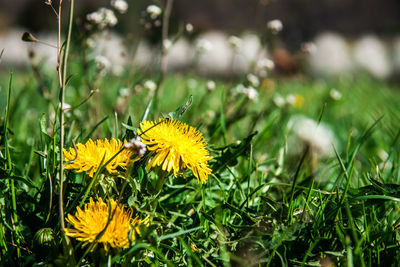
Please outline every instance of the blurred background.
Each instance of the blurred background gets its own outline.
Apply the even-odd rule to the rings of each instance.
[[[265,57],[274,61],[277,73],[292,74],[300,71],[319,76],[335,76],[351,72],[367,72],[377,79],[395,79],[400,74],[400,1],[396,0],[377,1],[373,0],[211,0],[196,1],[174,0],[171,14],[169,34],[175,45],[169,50],[168,67],[170,71],[181,71],[193,66],[193,57],[197,57],[191,52],[200,40],[206,40],[209,45],[206,50],[215,50],[214,52],[206,51],[191,70],[207,74],[225,74],[232,65],[232,57],[236,57],[234,61],[235,66],[229,73],[247,73],[253,61],[259,57]],[[32,45],[20,41],[22,33],[27,31],[49,42],[55,41],[56,21],[54,13],[44,0],[0,0],[0,49],[4,49],[2,69],[12,67],[25,67],[28,63],[28,50]],[[117,50],[122,53],[129,48],[129,44],[136,44],[138,48],[136,60],[139,66],[148,66],[152,49],[161,42],[161,16],[149,22],[146,18],[147,6],[154,5],[164,9],[165,1],[152,1],[136,0],[126,2],[129,8],[121,14],[116,14],[118,21],[107,33],[122,39],[129,39],[127,48],[126,42]],[[85,0],[75,2],[75,20],[82,35],[85,31],[79,28],[80,24],[83,29],[88,14],[95,12],[102,7],[110,8],[110,1]],[[282,27],[272,42],[268,36],[267,27],[269,21],[280,20]],[[54,56],[46,55],[47,48],[37,48],[37,55],[50,58],[49,61],[54,63]],[[114,40],[110,48],[114,53],[116,44]],[[238,37],[236,45],[231,36]],[[58,7],[57,1],[53,1],[53,6]]]

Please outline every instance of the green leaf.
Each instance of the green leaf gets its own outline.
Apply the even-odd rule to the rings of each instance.
[[[203,228],[203,226],[200,226],[186,230],[182,230],[175,233],[170,234],[159,237],[158,240],[161,241],[168,239],[174,238],[188,233],[196,231]]]
[[[193,96],[191,95],[184,105],[180,107],[173,112],[168,113],[168,116],[172,119],[177,119],[183,115],[185,111],[189,108],[192,103],[193,99]]]

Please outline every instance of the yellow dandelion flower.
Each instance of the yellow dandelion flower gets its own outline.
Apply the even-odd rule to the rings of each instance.
[[[148,121],[141,122],[138,132],[142,139],[142,142],[148,146],[147,149],[153,153],[153,157],[147,166],[147,170],[153,167],[160,166],[164,171],[169,172],[173,171],[175,178],[178,173],[182,173],[186,168],[191,170],[196,178],[205,184],[211,172],[208,162],[212,158],[206,148],[207,144],[203,136],[197,129],[177,120],[164,120],[158,122]]]
[[[108,139],[92,141],[90,138],[85,144],[79,143],[76,146],[76,151],[73,147],[68,150],[64,149],[64,156],[66,160],[71,162],[64,167],[67,169],[73,169],[77,172],[87,171],[90,177],[93,177],[103,160],[103,165],[108,161],[123,148],[125,143],[119,140],[115,139],[108,140]],[[130,162],[138,160],[136,159],[132,159],[134,152],[129,149],[125,149],[120,153],[109,163],[105,167],[109,174],[113,174],[117,173],[117,167],[127,167]]]
[[[76,238],[77,240],[85,242],[84,245],[95,242],[96,238],[104,229],[106,227],[109,215],[109,207],[101,198],[95,203],[91,197],[90,202],[86,204],[83,211],[78,205],[75,216],[68,214],[66,221],[73,225],[74,228],[65,228],[65,235]],[[149,226],[149,222],[148,217],[142,220],[138,219],[138,217],[132,219],[132,210],[125,211],[122,205],[117,205],[117,202],[110,198],[110,211],[113,216],[104,233],[97,241],[104,244],[105,250],[109,250],[109,247],[116,248],[128,248],[130,243],[129,236],[130,231],[133,229],[133,233],[131,237],[133,242],[136,238],[136,233],[141,234],[139,229],[141,225]]]

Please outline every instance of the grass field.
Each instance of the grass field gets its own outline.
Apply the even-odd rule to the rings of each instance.
[[[342,76],[336,79],[317,79],[302,75],[283,77],[273,75],[255,85],[256,97],[240,89],[249,84],[247,77],[214,78],[215,86],[211,85],[209,79],[192,73],[151,73],[132,67],[117,76],[111,74],[101,75],[91,61],[84,63],[80,46],[73,41],[69,53],[64,51],[62,65],[69,64],[63,71],[47,70],[39,65],[0,74],[0,244],[1,266],[270,266],[397,266],[399,261],[400,193],[400,143],[399,84],[377,81],[363,74]],[[109,140],[119,139],[120,143]]]

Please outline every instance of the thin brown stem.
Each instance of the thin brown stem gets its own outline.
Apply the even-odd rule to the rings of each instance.
[[[59,163],[60,167],[59,171],[60,183],[59,206],[60,220],[60,224],[62,233],[64,233],[65,225],[64,219],[63,200],[63,189],[64,167],[63,157],[64,137],[64,106],[63,108],[64,102],[64,81],[62,76],[61,45],[61,18],[62,4],[62,0],[60,0],[59,5],[59,9],[57,18],[58,22],[58,36],[57,47],[58,51],[57,60],[57,69],[59,81],[60,93],[59,97],[60,107],[59,117],[60,121],[60,150]],[[64,234],[63,235],[67,244],[71,243],[70,242],[69,238]]]

